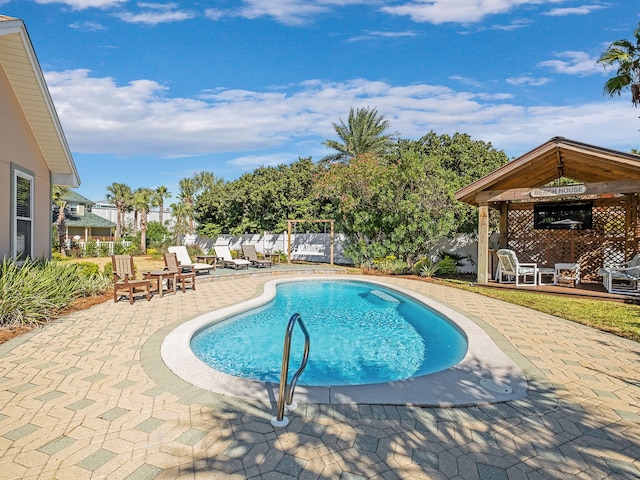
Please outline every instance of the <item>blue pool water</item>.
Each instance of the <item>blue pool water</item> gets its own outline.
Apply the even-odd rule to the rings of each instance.
[[[286,325],[293,313],[299,312],[311,337],[309,363],[297,384],[311,386],[354,385],[378,383],[400,380],[443,370],[457,363],[464,357],[467,347],[466,339],[460,330],[444,318],[424,305],[397,292],[372,283],[351,281],[304,281],[278,284],[276,297],[267,304],[206,328],[191,339],[191,347],[196,356],[214,369],[239,377],[279,383]],[[297,325],[292,336],[290,375],[300,366],[305,337]]]

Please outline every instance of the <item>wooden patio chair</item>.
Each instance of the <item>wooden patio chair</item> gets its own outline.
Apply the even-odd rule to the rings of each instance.
[[[196,290],[196,285],[195,276],[196,278],[195,267],[192,265],[180,265],[178,261],[177,256],[175,253],[168,252],[163,254],[166,269],[172,271],[176,271],[177,273],[175,277],[176,287],[180,287],[185,294],[187,286],[191,286],[192,290]]]
[[[129,303],[133,304],[134,295],[137,293],[144,293],[149,302],[151,298],[151,282],[148,280],[140,280],[135,278],[136,274],[132,255],[112,255],[112,263],[114,279],[114,304],[118,301],[121,296],[127,295],[129,299]]]
[[[537,286],[538,270],[536,263],[520,263],[514,251],[506,249],[501,249],[496,252],[499,262],[497,276],[500,283],[515,283],[509,279],[514,278],[516,286],[525,285]],[[526,282],[528,277],[532,277],[530,283]]]
[[[254,245],[247,244],[242,246],[243,255],[246,260],[250,261],[252,266],[260,268],[268,267],[271,268],[272,264],[271,260],[263,259],[259,259]]]

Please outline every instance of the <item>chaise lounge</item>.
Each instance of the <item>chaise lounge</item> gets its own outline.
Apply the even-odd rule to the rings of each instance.
[[[191,259],[187,250],[186,246],[172,246],[167,248],[170,253],[175,253],[180,267],[193,267],[193,270],[196,274],[205,272],[209,274],[212,269],[215,270],[216,266],[206,263],[194,263]]]
[[[229,267],[235,269],[244,268],[248,269],[248,268],[251,263],[249,260],[241,259],[234,259],[231,254],[228,244],[215,244],[214,247],[215,252],[218,257],[222,259],[223,268]]]
[[[250,261],[252,266],[260,268],[269,267],[269,269],[272,265],[271,260],[263,259],[259,259],[254,245],[247,244],[242,246],[243,255],[245,259]]]

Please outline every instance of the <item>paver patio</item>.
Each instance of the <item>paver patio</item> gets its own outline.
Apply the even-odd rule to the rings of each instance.
[[[389,278],[388,282],[430,297],[464,313],[483,327],[500,347],[518,363],[529,378],[529,396],[524,400],[485,406],[452,409],[369,405],[301,405],[290,415],[291,423],[286,429],[274,429],[269,422],[275,411],[273,405],[216,395],[186,384],[165,367],[159,355],[163,337],[179,324],[204,313],[255,297],[273,274],[297,275],[302,273],[275,269],[271,272],[199,280],[197,289],[147,301],[104,303],[69,316],[0,346],[0,479],[213,479],[220,478],[299,479],[430,478],[487,479],[640,478],[640,344],[534,311],[475,294],[417,280]]]

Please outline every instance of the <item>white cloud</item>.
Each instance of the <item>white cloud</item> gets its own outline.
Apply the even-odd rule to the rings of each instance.
[[[510,155],[522,153],[554,136],[562,136],[612,148],[634,148],[640,123],[628,100],[607,98],[582,105],[543,107],[518,105],[510,96],[499,92],[477,94],[429,84],[396,85],[359,79],[339,83],[312,80],[274,92],[217,89],[208,92],[199,99],[173,98],[165,86],[150,80],[139,80],[119,86],[113,78],[94,78],[85,70],[46,73],[46,79],[72,150],[79,153],[112,154],[125,156],[150,155],[161,158],[209,154],[238,154],[232,164],[245,170],[255,166],[277,164],[287,160],[286,156],[272,154],[276,150],[303,150],[287,159],[318,154],[321,142],[336,135],[331,124],[347,115],[351,107],[374,107],[391,122],[391,128],[405,138],[419,138],[432,129],[440,134],[462,132],[506,150]]]
[[[284,163],[292,159],[296,159],[297,158],[296,154],[279,152],[279,153],[260,155],[249,155],[237,157],[226,163],[240,168],[247,171],[255,169],[262,166],[277,166]]]
[[[537,63],[539,67],[550,68],[557,73],[582,76],[586,76],[600,73],[604,70],[597,65],[597,59],[584,52],[574,51],[560,52],[554,55],[560,58],[566,58],[569,60],[549,60]]]
[[[297,26],[306,24],[315,16],[328,12],[335,7],[344,7],[350,5],[371,3],[376,5],[379,0],[244,0],[244,5],[232,14],[251,19],[267,16],[273,17],[276,21],[286,25],[290,25]]]
[[[69,25],[71,28],[87,32],[90,31],[102,31],[107,29],[102,24],[95,22],[84,21],[86,22],[76,22]]]
[[[394,38],[413,37],[417,34],[413,31],[392,32],[386,31],[366,31],[363,35],[351,37],[346,41],[349,42],[365,41],[372,40],[382,38]]]
[[[141,23],[150,25],[154,25],[162,23],[173,22],[188,20],[195,17],[195,13],[188,11],[178,10],[179,5],[175,3],[160,4],[154,3],[138,3],[138,7],[145,10],[139,13],[125,12],[117,13],[116,16],[127,23]]]
[[[82,10],[88,8],[105,8],[114,7],[125,4],[128,0],[34,0],[40,4],[44,4],[61,3],[69,6],[77,10]]]
[[[222,10],[216,9],[206,9],[205,12],[205,17],[211,20],[218,20],[225,16],[226,12]]]
[[[553,16],[557,16],[580,15],[587,15],[596,11],[606,8],[605,6],[601,5],[584,5],[579,7],[567,8],[560,8],[552,9],[544,15]]]
[[[506,82],[512,85],[519,86],[542,86],[547,84],[552,80],[545,77],[536,78],[528,76],[521,76],[519,77],[511,77],[506,79]]]
[[[426,22],[435,24],[448,23],[471,23],[478,22],[487,16],[506,13],[518,7],[525,5],[551,3],[555,3],[562,0],[416,0],[401,5],[381,7],[381,11],[398,16],[409,16],[413,21],[422,23]]]

